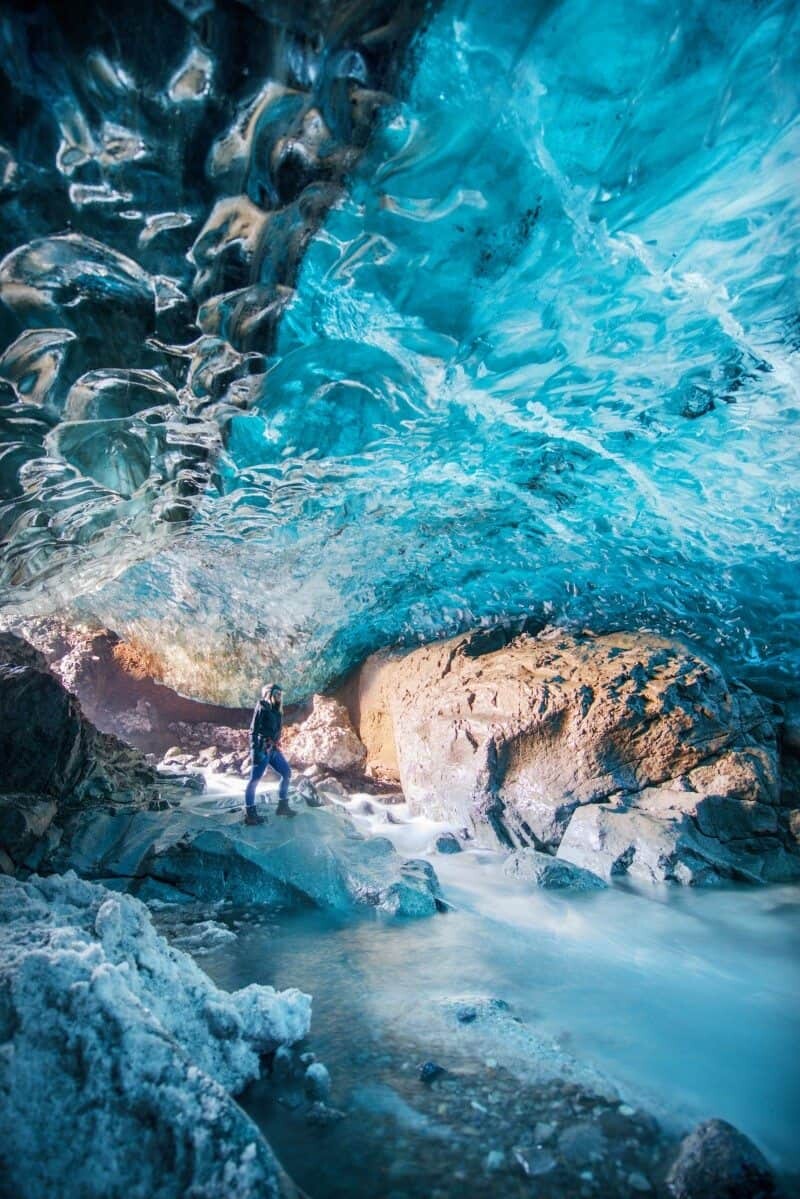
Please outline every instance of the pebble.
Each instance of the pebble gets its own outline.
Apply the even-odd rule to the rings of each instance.
[[[496,1059],[492,1058],[488,1058],[485,1060],[485,1064],[488,1069],[494,1069],[497,1067],[497,1063]]]
[[[495,1172],[503,1167],[505,1160],[504,1153],[496,1149],[490,1151],[487,1156],[485,1162],[487,1172]]]
[[[419,1068],[419,1077],[422,1082],[429,1084],[446,1073],[445,1069],[435,1062],[431,1061],[425,1061]]]
[[[651,1191],[652,1187],[648,1179],[640,1172],[635,1171],[628,1175],[628,1184],[631,1190],[641,1193],[646,1193]]]
[[[633,1117],[635,1114],[635,1109],[629,1105],[625,1104],[621,1104],[618,1108],[619,1114],[626,1117]]]

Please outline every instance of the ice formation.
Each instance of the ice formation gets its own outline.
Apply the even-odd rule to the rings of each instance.
[[[44,1199],[49,1196],[148,1199],[279,1196],[280,1169],[257,1128],[230,1097],[259,1075],[259,1057],[307,1035],[311,998],[298,991],[251,985],[231,994],[219,990],[185,953],[170,947],[155,931],[146,908],[137,900],[79,880],[73,874],[22,883],[0,875],[0,1156],[4,1170],[2,1192]]]
[[[789,3],[592,4],[579,0],[537,7],[454,0],[433,6],[351,5],[347,21],[319,5],[94,3],[81,22],[63,22],[56,7],[5,6],[0,29],[10,99],[0,125],[2,360],[3,581],[14,603],[37,611],[56,604],[148,638],[164,659],[167,679],[179,685],[201,644],[206,697],[239,702],[275,666],[298,694],[320,685],[380,644],[439,635],[504,615],[535,611],[603,626],[642,623],[691,633],[737,672],[777,689],[797,668],[797,308],[798,8]]]

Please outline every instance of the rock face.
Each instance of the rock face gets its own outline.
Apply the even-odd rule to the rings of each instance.
[[[18,623],[19,632],[40,652],[40,666],[49,668],[71,694],[78,698],[85,716],[101,730],[119,737],[147,752],[162,753],[173,744],[192,749],[215,744],[226,750],[247,749],[251,710],[219,706],[190,699],[160,682],[161,665],[156,656],[140,645],[125,641],[109,629],[68,625],[56,618],[39,618]],[[0,633],[0,647],[3,639],[14,635]]]
[[[745,1135],[724,1120],[713,1119],[701,1123],[682,1141],[678,1156],[667,1178],[667,1186],[676,1199],[770,1199],[775,1193],[775,1181],[767,1161],[755,1145]]]
[[[49,670],[42,655],[21,638],[7,633],[0,635],[0,847],[13,864],[23,860],[38,840],[45,836],[58,812],[82,803],[107,799],[113,792],[121,799],[135,800],[142,797],[157,778],[140,754],[113,737],[99,732],[86,720],[75,697],[69,694]]]
[[[366,749],[353,727],[346,707],[335,698],[314,694],[312,702],[312,712],[301,724],[287,728],[285,736],[285,749],[293,762],[305,765],[315,764],[324,769],[335,771],[357,771],[363,768],[367,755]]]
[[[715,666],[684,644],[646,633],[574,634],[548,629],[537,635],[479,631],[403,654],[374,654],[343,693],[367,752],[367,768],[400,781],[412,810],[474,826],[478,838],[514,848],[527,845],[562,857],[605,877],[623,873],[653,881],[708,882],[720,878],[773,879],[798,877],[800,865],[789,830],[789,814],[780,807],[775,734],[765,705],[746,688],[729,683]]]
[[[300,992],[253,985],[231,994],[219,990],[191,959],[156,935],[145,907],[136,900],[69,877],[22,882],[0,877],[0,1151],[5,1189],[23,1199],[43,1199],[56,1194],[72,1199],[126,1194],[175,1199],[185,1195],[280,1195],[280,1168],[257,1128],[230,1097],[259,1075],[260,1057],[307,1035],[311,1000]]]

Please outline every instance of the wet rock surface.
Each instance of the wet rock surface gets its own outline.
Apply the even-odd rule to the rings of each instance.
[[[397,855],[387,838],[364,838],[343,814],[299,805],[289,835],[286,824],[271,807],[260,805],[266,822],[253,828],[243,823],[243,804],[234,804],[226,811],[218,801],[188,798],[164,811],[113,809],[74,814],[66,824],[58,846],[39,863],[42,870],[61,872],[69,868],[88,878],[111,880],[141,896],[179,903],[194,899],[213,903],[223,900],[255,904],[268,910],[284,911],[312,905],[344,913],[363,908],[399,916],[428,916],[436,913],[442,903],[436,875],[426,862],[406,861]]]
[[[384,653],[369,659],[344,693],[368,752],[367,767],[398,778],[413,810],[469,824],[488,843],[545,850],[604,877],[627,875],[644,881],[711,882],[724,878],[768,881],[800,877],[800,861],[790,829],[790,813],[781,803],[776,737],[769,707],[745,687],[733,683],[688,645],[646,633],[574,634],[550,628],[539,633],[477,632],[406,653]]]
[[[599,876],[568,861],[528,848],[511,853],[504,864],[504,873],[510,877],[534,883],[546,889],[566,889],[577,892],[597,890],[607,885]]]
[[[554,1052],[546,1067],[536,1060],[543,1043],[532,1036],[523,1049],[521,1041],[498,1053],[497,1025],[512,1025],[515,1017],[501,1001],[478,997],[453,1004],[443,1018],[452,1020],[456,1005],[473,1011],[458,1045],[441,1042],[437,1024],[428,1030],[428,1046],[437,1055],[419,1064],[419,1044],[392,1036],[382,1041],[368,1076],[345,1097],[335,1078],[332,1100],[343,1116],[324,1131],[325,1160],[312,1170],[303,1159],[304,1130],[308,1117],[297,1080],[293,1094],[270,1093],[264,1083],[255,1084],[242,1100],[270,1137],[296,1180],[328,1199],[339,1199],[347,1194],[388,1195],[416,1199],[422,1194],[444,1199],[466,1194],[479,1197],[542,1195],[549,1199],[579,1196],[628,1197],[636,1190],[666,1199],[665,1175],[675,1150],[676,1138],[664,1132],[650,1115],[621,1101],[607,1085],[595,1090],[585,1080],[559,1074],[569,1062],[566,1054]],[[371,1048],[363,1047],[365,1061]]]
[[[676,1160],[670,1170],[667,1180],[668,1191],[676,1199],[769,1199],[777,1193],[776,1180],[764,1156],[750,1140],[726,1121],[715,1119],[703,1122],[682,1141]]]

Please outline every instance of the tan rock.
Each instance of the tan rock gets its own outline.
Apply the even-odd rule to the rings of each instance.
[[[776,850],[778,777],[775,736],[766,708],[747,688],[730,685],[718,669],[687,644],[648,633],[576,634],[552,629],[503,639],[478,631],[406,653],[381,653],[370,658],[344,694],[367,753],[367,768],[399,780],[412,811],[473,825],[479,839],[556,851],[577,809],[610,801],[620,809],[613,828],[625,829],[630,807],[637,809],[639,844],[649,838],[655,859],[671,857],[678,829],[703,841],[729,846],[711,869],[725,874],[735,854]],[[570,859],[608,877],[614,860],[626,861],[625,845],[615,845],[613,858],[601,848],[584,858],[574,836]],[[670,864],[646,873],[651,877],[677,877]],[[744,872],[749,877],[761,874],[750,862]]]
[[[315,694],[312,701],[312,712],[301,725],[287,727],[284,734],[283,745],[292,761],[308,765],[313,763],[326,770],[345,771],[362,769],[367,755],[367,750],[355,731],[346,707],[338,699]]]

